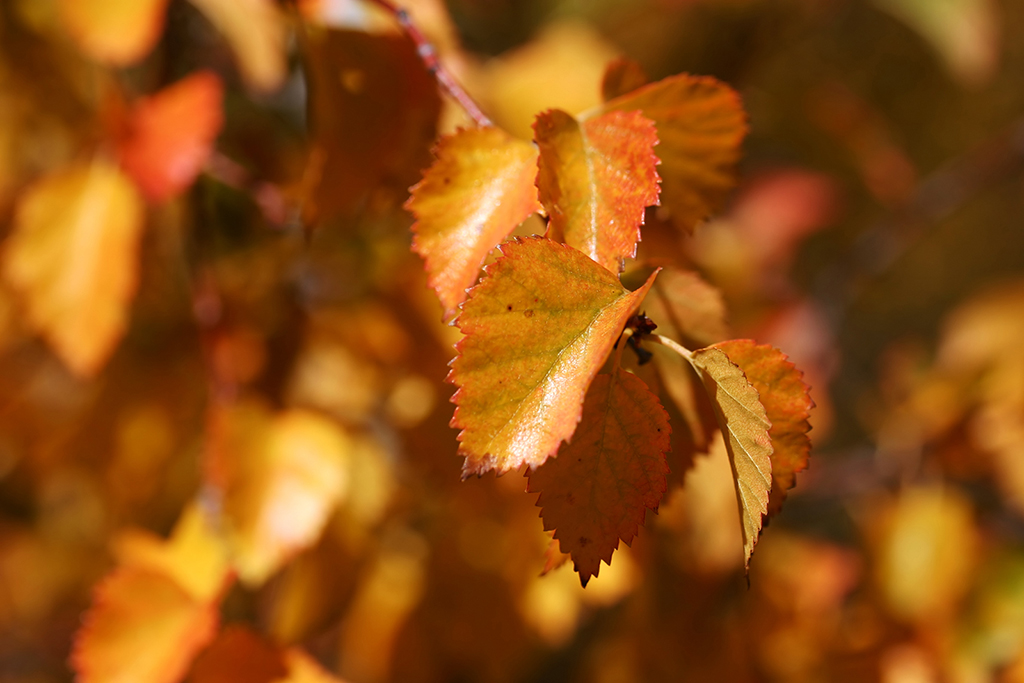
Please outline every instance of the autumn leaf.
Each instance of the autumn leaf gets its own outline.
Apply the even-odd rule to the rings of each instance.
[[[656,124],[661,164],[658,170],[662,180],[662,205],[668,209],[675,224],[688,231],[713,213],[734,183],[734,167],[740,155],[740,144],[747,131],[746,118],[739,97],[732,89],[712,77],[699,77],[682,74],[650,84],[610,101],[596,111],[596,115],[606,112],[639,110]]]
[[[424,66],[412,41],[404,36],[370,34],[358,31],[327,30],[310,37],[308,48],[309,122],[314,142],[307,171],[305,215],[307,222],[323,221],[337,215],[346,215],[365,205],[369,198],[386,191],[400,202],[404,199],[407,188],[417,182],[423,169],[432,163],[430,150],[435,140],[441,101],[436,83]]]
[[[348,477],[349,438],[335,423],[314,413],[296,409],[275,415],[258,403],[244,402],[237,405],[214,407],[210,420],[206,467],[208,481],[223,494],[223,513],[226,539],[239,577],[247,585],[259,585],[298,551],[311,545],[317,540],[329,514],[346,492]]]
[[[667,413],[643,381],[631,373],[616,368],[615,374],[599,374],[591,385],[584,404],[582,420],[571,441],[553,458],[529,474],[528,492],[540,492],[538,503],[546,530],[554,529],[562,551],[570,554],[583,586],[598,573],[601,560],[609,564],[620,539],[629,545],[644,520],[647,509],[656,509],[666,491],[668,467],[664,456],[670,446],[670,427]]]
[[[71,662],[81,682],[144,681],[148,683],[173,683],[179,680],[195,654],[214,637],[219,614],[218,603],[229,578],[224,549],[203,512],[194,503],[184,511],[169,540],[163,540],[148,532],[134,531],[122,535],[114,545],[120,566],[97,586],[93,602],[75,639]]]
[[[737,365],[731,361],[724,351],[713,347],[693,352],[691,362],[700,372],[707,392],[712,401],[722,431],[732,467],[738,497],[743,535],[745,564],[748,564],[766,515],[772,474],[771,456],[773,451],[769,433],[771,426],[757,391]]]
[[[125,123],[125,129],[118,141],[118,152],[122,166],[140,188],[149,201],[159,203],[179,194],[193,182],[209,156],[223,123],[222,103],[223,87],[219,78],[210,71],[200,71],[137,103]]]
[[[42,178],[24,192],[15,212],[13,233],[8,239],[2,263],[3,276],[24,298],[30,325],[45,337],[61,359],[75,374],[85,377],[94,375],[112,352],[127,326],[129,303],[136,290],[138,274],[138,253],[143,224],[143,204],[131,182],[117,169],[104,161],[96,161],[90,166],[72,166]]]
[[[174,683],[181,678],[195,654],[214,636],[218,619],[217,605],[196,600],[165,574],[137,567],[128,567],[116,571],[96,587],[93,605],[83,618],[83,625],[76,638],[71,661],[81,683],[105,683],[109,681],[144,681],[148,683]]]
[[[455,315],[458,305],[465,300],[466,292],[476,281],[487,254],[532,213],[540,210],[535,183],[537,171],[537,152],[532,144],[513,138],[496,127],[461,129],[456,134],[443,137],[435,151],[436,161],[424,175],[423,180],[414,187],[406,208],[415,215],[413,249],[425,260],[429,283],[436,291],[445,310],[446,319]]]
[[[503,256],[485,270],[485,278],[472,290],[456,323],[466,336],[458,343],[448,380],[459,387],[452,400],[457,406],[451,425],[461,430],[459,453],[467,458],[463,468],[464,477],[496,469],[500,474],[525,464],[536,467],[556,452],[562,440],[570,439],[579,420],[588,386],[608,356],[625,323],[643,299],[654,280],[654,273],[643,287],[632,293],[623,288],[616,276],[576,250],[542,238],[512,241],[501,246]]]
[[[226,681],[237,683],[340,683],[339,679],[328,673],[299,647],[282,648],[246,627],[238,625],[232,625],[224,630],[210,646],[197,658],[188,679],[189,683],[220,683]]]
[[[652,295],[645,305],[646,314],[665,330],[671,330],[670,336],[689,347],[703,347],[730,338],[730,334],[725,303],[721,292],[694,272],[668,267],[663,270],[652,290]]]
[[[207,515],[198,505],[193,503],[183,511],[169,540],[162,539],[149,532],[138,530],[123,532],[114,542],[114,553],[120,565],[140,568],[160,573],[172,579],[195,599],[207,602],[213,602],[224,588],[229,577],[228,559],[221,539]]]
[[[648,83],[648,78],[640,64],[630,58],[620,57],[608,63],[602,80],[601,91],[603,100],[607,102],[641,87]]]
[[[635,256],[645,207],[658,203],[659,179],[655,166],[659,163],[652,150],[658,140],[653,123],[638,112],[613,111],[581,122],[561,110],[550,110],[539,115],[534,125],[535,137],[540,151],[537,180],[540,198],[550,218],[549,230],[552,237],[581,251],[617,275],[623,270],[623,258]]]
[[[814,405],[809,393],[809,388],[802,380],[803,374],[790,362],[785,354],[769,345],[758,345],[749,340],[734,340],[721,343],[715,346],[725,352],[731,361],[740,367],[758,393],[772,427],[769,432],[773,448],[771,459],[772,484],[767,513],[769,517],[779,512],[788,490],[795,486],[796,474],[806,468],[811,443],[807,433],[811,429],[808,421],[810,410]]]
[[[281,85],[287,73],[286,35],[284,17],[273,0],[190,0],[223,35],[234,52],[243,78],[250,87],[262,91],[274,90]]]
[[[117,66],[126,66],[139,60],[151,51],[158,41],[164,26],[168,0],[60,0],[59,5],[60,18],[71,37],[84,53],[95,60]]]

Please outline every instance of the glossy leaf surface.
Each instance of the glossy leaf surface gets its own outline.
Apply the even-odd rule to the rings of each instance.
[[[449,379],[459,387],[453,399],[457,406],[451,425],[460,429],[460,454],[465,455],[464,475],[481,474],[491,469],[503,472],[528,464],[535,468],[556,452],[561,442],[571,437],[579,420],[586,390],[610,352],[625,323],[646,295],[655,275],[635,293],[625,290],[614,275],[573,248],[540,237],[503,244],[501,258],[486,269],[486,276],[472,292],[456,322],[466,336],[459,342]]]
[[[429,285],[435,289],[449,318],[455,315],[458,305],[465,300],[466,292],[476,281],[487,254],[530,215],[540,209],[535,182],[537,171],[537,152],[533,145],[514,138],[497,128],[460,129],[456,134],[442,138],[435,152],[436,160],[413,191],[405,207],[415,215],[413,249],[425,260]]]
[[[562,448],[558,455],[530,474],[528,491],[541,493],[538,502],[546,530],[554,530],[562,552],[571,555],[583,586],[598,573],[601,561],[609,563],[620,540],[630,544],[649,509],[656,509],[666,491],[668,467],[664,456],[670,446],[670,427],[667,413],[642,380],[618,368],[613,375],[601,374],[592,383],[584,404],[582,420],[571,442]]]
[[[653,123],[638,112],[613,111],[581,122],[561,110],[550,110],[538,116],[534,128],[540,156],[537,180],[540,198],[550,218],[549,230],[552,237],[581,251],[614,273],[621,273],[624,257],[634,257],[646,206],[657,204],[659,191],[656,155],[652,150],[658,139]]]

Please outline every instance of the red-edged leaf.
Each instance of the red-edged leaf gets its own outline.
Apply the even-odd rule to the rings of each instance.
[[[810,429],[808,418],[814,404],[809,394],[809,388],[802,380],[803,373],[797,369],[784,353],[768,345],[758,345],[750,340],[734,340],[715,345],[727,354],[730,360],[741,368],[758,393],[772,426],[769,432],[774,451],[771,457],[772,484],[767,513],[770,517],[780,511],[787,491],[795,485],[796,474],[806,468],[811,443],[807,433]]]
[[[618,368],[613,375],[598,375],[592,383],[584,404],[582,421],[573,438],[558,455],[530,474],[528,491],[540,493],[538,501],[546,530],[554,529],[562,551],[570,553],[583,586],[598,573],[601,560],[608,564],[620,540],[630,544],[644,520],[647,509],[656,509],[666,491],[668,469],[665,454],[670,447],[670,427],[667,413],[642,380]]]
[[[743,535],[745,564],[748,564],[766,515],[772,476],[771,456],[773,451],[769,431],[771,427],[757,391],[745,376],[741,368],[731,361],[724,351],[713,347],[693,352],[691,362],[700,372],[707,392],[712,401],[730,458],[738,497]]]
[[[124,66],[136,62],[152,50],[159,38],[164,26],[168,0],[59,0],[60,17],[68,32],[85,54],[98,61],[119,66]]]
[[[424,175],[423,180],[414,187],[406,208],[415,215],[413,249],[425,260],[429,283],[436,291],[445,310],[446,319],[451,318],[465,299],[467,289],[475,283],[488,253],[530,215],[540,210],[535,183],[537,171],[537,151],[531,144],[511,137],[500,129],[489,127],[460,130],[442,139],[435,151],[436,161]]]
[[[645,305],[646,314],[673,338],[691,348],[702,347],[728,339],[731,335],[727,321],[727,312],[723,296],[719,290],[705,281],[696,273],[669,267],[663,270],[652,291],[652,295]]]
[[[116,168],[100,160],[90,166],[74,166],[46,176],[25,190],[16,209],[13,232],[8,238],[2,264],[3,277],[24,297],[29,323],[45,337],[66,365],[79,376],[94,376],[112,352],[127,326],[130,299],[134,296],[138,274],[138,252],[144,221],[144,206],[132,183]]]
[[[76,636],[71,662],[80,683],[107,683],[111,681],[137,681],[147,683],[175,683],[181,679],[195,654],[214,637],[218,618],[217,603],[198,600],[167,575],[144,567],[128,566],[114,572],[97,587],[92,606],[83,618],[83,625]]]
[[[179,194],[193,182],[207,159],[223,123],[222,107],[223,87],[219,78],[211,72],[200,71],[137,103],[126,123],[124,135],[118,142],[118,151],[122,165],[151,202],[161,202]]]
[[[690,230],[716,210],[728,191],[734,184],[734,167],[740,155],[740,145],[747,131],[746,118],[739,97],[735,91],[713,78],[684,75],[670,77],[642,87],[605,104],[598,112],[642,110],[643,115],[655,122],[659,141],[658,156],[661,160],[659,171],[662,181],[662,203],[669,211],[674,222],[683,229]]]
[[[578,251],[541,237],[502,244],[502,257],[486,269],[485,278],[471,292],[456,322],[466,336],[459,342],[448,380],[459,387],[452,400],[457,406],[451,425],[461,429],[459,453],[465,456],[464,475],[480,474],[494,468],[500,473],[527,464],[535,468],[556,452],[561,442],[571,437],[578,423],[587,389],[611,350],[624,325],[646,295],[656,275],[635,293],[625,290],[615,276]]]
[[[561,110],[550,110],[539,115],[534,125],[535,137],[540,153],[537,181],[540,199],[550,218],[549,228],[552,237],[578,249],[614,273],[622,272],[624,257],[634,257],[646,206],[658,203],[659,179],[656,167],[658,160],[652,149],[658,140],[653,123],[638,112],[610,112],[580,122]]]
[[[623,56],[608,63],[602,81],[601,91],[603,100],[608,101],[637,89],[648,83],[648,78],[642,67],[635,61]]]

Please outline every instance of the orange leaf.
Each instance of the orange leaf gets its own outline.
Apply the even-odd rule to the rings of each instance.
[[[223,124],[222,104],[223,87],[219,78],[210,71],[200,71],[137,103],[127,121],[124,135],[118,142],[118,151],[122,165],[151,202],[161,202],[179,194],[193,182],[209,156],[214,142]]]
[[[603,100],[608,101],[628,93],[648,83],[648,78],[640,64],[629,58],[621,57],[608,63],[602,81],[601,91]]]
[[[114,551],[120,565],[140,568],[160,573],[172,579],[196,600],[210,602],[215,601],[223,590],[229,577],[227,558],[222,542],[203,510],[197,504],[190,504],[182,513],[169,540],[165,540],[148,532],[134,530],[122,533],[114,542]]]
[[[550,218],[549,231],[554,238],[578,249],[616,274],[622,271],[624,257],[634,257],[646,206],[658,203],[659,179],[655,167],[659,161],[652,151],[658,139],[653,123],[638,112],[611,112],[580,122],[561,110],[550,110],[537,116],[534,128],[540,155],[537,182],[540,198]]]
[[[228,680],[234,683],[340,683],[338,679],[327,672],[300,648],[282,648],[243,626],[234,625],[225,629],[211,646],[198,657],[188,679],[189,683],[221,683]]]
[[[98,61],[119,66],[129,65],[139,60],[152,50],[159,38],[165,22],[166,8],[169,0],[59,0],[60,16],[68,32],[84,53]]]
[[[405,207],[415,215],[413,250],[425,259],[429,283],[436,291],[445,309],[446,319],[455,315],[457,308],[465,299],[467,289],[473,285],[489,252],[531,214],[540,210],[535,186],[537,151],[531,144],[511,137],[500,129],[489,127],[459,130],[456,134],[443,137],[435,152],[437,159],[415,187]]]
[[[534,468],[556,453],[561,442],[571,437],[579,421],[587,388],[608,356],[625,323],[640,304],[654,280],[654,273],[642,288],[632,293],[622,287],[617,277],[576,250],[543,238],[511,241],[501,246],[503,256],[485,270],[485,278],[472,290],[456,322],[466,336],[456,345],[458,353],[448,379],[459,387],[452,399],[457,406],[451,425],[461,429],[459,453],[465,456],[464,477],[494,469],[501,473],[527,464]]]
[[[349,438],[334,422],[311,412],[292,410],[275,415],[256,402],[215,408],[211,416],[206,466],[209,481],[222,492],[225,533],[240,579],[248,585],[259,585],[294,554],[317,540],[329,514],[345,493],[348,477]]]
[[[304,210],[308,223],[350,213],[380,195],[398,197],[401,202],[407,189],[420,178],[421,171],[431,163],[430,149],[434,142],[441,103],[436,82],[424,66],[412,41],[404,35],[374,35],[358,31],[326,30],[310,37],[308,42],[309,118],[314,141],[305,183],[309,194]]]
[[[621,96],[605,104],[598,112],[642,110],[643,115],[655,122],[659,141],[658,155],[662,162],[659,170],[662,180],[662,203],[669,211],[675,224],[688,231],[714,211],[734,183],[734,167],[740,155],[740,145],[747,130],[746,117],[737,93],[714,78],[684,75],[670,77]]]
[[[197,600],[167,575],[141,567],[125,567],[114,572],[97,587],[93,605],[83,618],[83,624],[75,639],[71,662],[80,683],[106,683],[110,681],[130,681],[144,683],[174,683],[182,677],[195,654],[214,637],[218,616],[216,604]]]
[[[234,52],[243,78],[253,88],[263,91],[273,90],[280,86],[287,74],[286,51],[286,37],[284,17],[273,0],[190,0],[224,36]]]
[[[809,388],[802,380],[803,373],[796,368],[781,351],[768,345],[757,345],[751,340],[734,340],[715,345],[727,354],[730,360],[741,368],[758,393],[772,426],[769,432],[774,451],[771,457],[772,471],[772,485],[767,513],[770,517],[780,511],[788,489],[795,485],[796,474],[806,468],[811,443],[807,433],[811,429],[808,421],[810,410],[814,404],[809,394]]]
[[[592,383],[584,404],[582,421],[573,438],[559,454],[529,475],[528,491],[541,493],[537,502],[546,530],[554,529],[562,551],[570,554],[583,585],[598,573],[601,560],[609,564],[620,539],[629,545],[644,520],[647,509],[656,509],[666,491],[668,468],[665,455],[670,446],[670,427],[667,413],[642,380],[618,368],[613,375],[598,375]]]
[[[731,336],[726,319],[727,311],[721,291],[706,282],[696,273],[669,267],[664,269],[652,291],[653,295],[645,304],[646,314],[663,329],[671,330],[671,337],[691,348],[702,347],[727,339]]]
[[[769,433],[771,426],[757,391],[745,376],[742,370],[720,349],[713,347],[692,352],[691,362],[700,373],[716,413],[731,463],[739,506],[743,535],[745,564],[748,564],[766,515],[772,476],[772,445]]]
[[[8,239],[2,265],[3,274],[10,285],[24,296],[30,324],[43,335],[68,367],[81,377],[95,374],[113,350],[127,326],[128,307],[137,285],[139,243],[143,226],[143,204],[132,184],[118,169],[100,160],[87,167],[71,167],[45,177],[25,191],[16,209],[13,234]]]

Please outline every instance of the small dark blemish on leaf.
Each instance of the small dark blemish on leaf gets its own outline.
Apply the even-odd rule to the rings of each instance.
[[[574,494],[570,493],[566,495],[566,500],[565,498],[566,503],[570,505],[574,505],[575,501]]]
[[[507,305],[507,311],[512,311],[513,309],[512,305]]]
[[[580,537],[579,539],[579,543],[581,547],[586,547],[591,541],[592,540],[586,537]]]
[[[524,311],[524,316],[528,318],[533,316],[533,309],[528,309]]]

